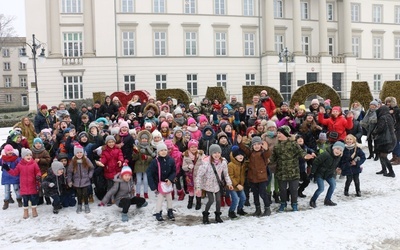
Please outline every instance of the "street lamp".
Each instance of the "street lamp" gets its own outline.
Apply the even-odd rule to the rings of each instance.
[[[288,50],[286,46],[280,53],[279,51],[279,59],[278,63],[281,67],[285,61],[286,68],[285,77],[285,90],[284,99],[287,103],[289,100],[289,87],[288,68],[288,63],[293,64],[294,64],[294,57],[293,53]]]
[[[43,48],[43,44],[38,41],[35,39],[35,35],[33,33],[32,38],[32,44],[26,43],[26,45],[30,47],[32,52],[33,58],[34,81],[35,83],[36,101],[37,107],[39,103],[39,93],[38,88],[37,77],[36,58],[37,58],[40,63],[44,63],[46,59],[45,54],[45,49]],[[20,62],[25,64],[29,61],[29,57],[26,52],[26,48],[24,46],[21,50],[20,57]],[[36,57],[38,49],[41,49],[41,52],[38,57]]]

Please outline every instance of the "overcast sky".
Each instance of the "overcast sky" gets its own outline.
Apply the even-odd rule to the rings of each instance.
[[[13,25],[15,30],[17,34],[17,36],[22,37],[26,36],[25,21],[25,0],[0,0],[0,13],[5,15],[8,16],[15,16],[15,20],[13,21]]]

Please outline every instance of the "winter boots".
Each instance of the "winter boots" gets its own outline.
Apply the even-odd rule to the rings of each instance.
[[[326,199],[325,198],[324,205],[327,206],[336,206],[337,204],[330,200]]]
[[[23,218],[25,219],[29,218],[29,214],[28,207],[24,207],[24,211]]]
[[[180,201],[184,200],[185,194],[184,190],[182,189],[177,191],[178,197],[178,201]]]
[[[17,198],[18,207],[22,207],[23,206],[22,199],[23,198]]]
[[[195,210],[200,210],[201,208],[201,197],[196,197],[196,203]]]
[[[122,222],[127,222],[129,219],[127,213],[122,213],[121,218]]]
[[[78,213],[78,214],[82,212],[82,204],[78,204],[77,207],[76,213]]]
[[[356,197],[361,197],[361,191],[357,190],[359,191],[356,191]]]
[[[285,202],[281,202],[280,206],[278,210],[278,212],[284,212],[287,206],[287,203]]]
[[[237,209],[237,214],[240,215],[244,216],[248,214],[243,210],[243,208],[240,209]]]
[[[2,209],[4,210],[8,209],[9,205],[9,200],[4,200],[4,203]]]
[[[51,205],[51,202],[50,197],[45,196],[46,205]]]
[[[237,218],[237,216],[235,212],[234,211],[230,211],[229,209],[228,216],[229,218],[233,219]]]
[[[168,209],[167,216],[169,220],[174,221],[175,221],[175,218],[173,213],[173,209]]]
[[[88,204],[86,204],[84,205],[85,209],[85,213],[90,213],[91,211]]]
[[[36,206],[32,206],[32,217],[37,217],[38,215]]]
[[[155,214],[156,218],[156,220],[162,222],[160,221],[164,221],[164,220],[162,216],[162,211],[160,211],[160,212]]]
[[[390,161],[392,165],[399,165],[400,163],[400,157],[395,155],[393,155],[393,159]]]
[[[256,210],[252,215],[252,216],[256,216],[257,217],[261,216],[261,210],[260,206],[256,206]]]
[[[193,205],[194,196],[189,196],[187,208],[190,209],[194,206]]]
[[[267,208],[266,206],[264,212],[261,216],[265,217],[263,216],[270,216],[271,215],[271,211],[269,206]]]
[[[210,222],[209,223],[209,218],[208,218],[210,213],[205,211],[202,212],[203,218],[203,224],[209,224]]]
[[[149,198],[148,193],[144,193],[144,198],[147,199]]]
[[[349,196],[349,190],[347,189],[344,190],[344,195],[347,196]]]
[[[221,216],[221,212],[215,212],[215,219],[216,223],[223,223],[223,221],[220,216]]]
[[[293,211],[298,211],[298,204],[296,203],[292,203],[291,206]]]
[[[310,207],[314,208],[318,207],[316,205],[316,201],[315,201],[311,199],[309,203]]]
[[[298,192],[298,197],[303,198],[307,197],[305,196],[307,195],[303,194],[304,189],[300,189],[299,187]]]

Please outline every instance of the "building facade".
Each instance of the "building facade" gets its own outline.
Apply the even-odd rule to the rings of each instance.
[[[0,110],[6,110],[23,108],[27,108],[29,104],[28,97],[27,68],[26,70],[27,65],[19,62],[19,54],[21,47],[25,45],[25,37],[4,37],[0,39],[0,75],[1,79],[0,90]]]
[[[276,89],[289,98],[298,87],[309,82],[323,82],[337,90],[343,98],[348,98],[352,80],[368,81],[373,94],[378,94],[385,80],[400,79],[400,2],[388,0],[363,1],[359,0],[122,0],[25,0],[28,37],[32,34],[46,44],[47,56],[46,63],[37,66],[40,102],[52,105],[75,99],[90,98],[93,92],[103,91],[109,94],[115,91],[129,91],[144,89],[154,94],[156,89],[177,88],[187,89],[197,101],[204,97],[208,86],[223,86],[230,95],[236,95],[241,99],[241,85],[267,85]],[[29,88],[29,107],[35,107],[34,88]],[[28,65],[28,78],[33,81],[33,71],[31,61]],[[289,53],[281,53],[286,47]]]

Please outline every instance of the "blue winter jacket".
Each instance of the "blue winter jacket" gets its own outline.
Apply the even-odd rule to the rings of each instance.
[[[339,165],[342,171],[341,175],[345,176],[350,175],[357,174],[361,173],[361,166],[365,161],[366,159],[365,154],[361,148],[357,147],[356,149],[356,153],[353,158],[352,156],[354,152],[354,147],[353,149],[349,149],[345,148]],[[354,160],[356,161],[356,165],[351,166],[351,162]]]
[[[12,157],[8,156],[2,155],[2,158],[0,158],[0,166],[4,163],[6,163],[10,168],[11,169],[15,169],[18,163],[20,162],[21,158],[14,154],[13,155]],[[11,176],[7,171],[2,171],[2,178],[1,183],[2,185],[9,184],[18,184],[20,183],[20,179],[19,175],[15,176]]]

